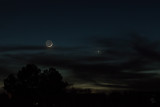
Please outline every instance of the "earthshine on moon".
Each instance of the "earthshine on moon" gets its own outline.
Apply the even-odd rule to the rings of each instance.
[[[53,42],[51,40],[47,40],[46,43],[46,47],[52,48],[51,47],[53,46]]]

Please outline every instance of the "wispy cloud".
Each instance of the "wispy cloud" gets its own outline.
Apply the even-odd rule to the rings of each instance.
[[[152,86],[160,89],[160,88],[155,80],[159,81],[159,78],[157,78],[158,73],[154,72],[148,72],[154,70],[158,71],[160,69],[159,65],[160,65],[159,57],[160,59],[159,43],[150,41],[150,40],[140,36],[134,35],[129,36],[127,39],[122,39],[120,40],[116,38],[100,38],[90,41],[91,46],[83,47],[55,47],[52,49],[46,49],[46,47],[36,46],[28,46],[6,47],[0,47],[1,57],[6,59],[7,64],[15,63],[15,65],[18,64],[34,63],[40,66],[50,66],[61,67],[64,69],[69,69],[69,71],[65,71],[73,74],[71,78],[76,79],[79,83],[90,82],[95,86],[121,88],[136,88],[140,89],[140,88]],[[98,54],[93,52],[93,47],[98,47],[102,49],[102,54]],[[22,53],[23,49],[32,52],[30,53]],[[102,84],[102,82],[111,83],[110,85]],[[6,65],[0,64],[7,68],[9,67]],[[33,53],[33,50],[36,50],[36,53]],[[143,87],[139,86],[143,83]],[[9,73],[9,71],[5,71]],[[11,53],[16,52],[18,53]]]

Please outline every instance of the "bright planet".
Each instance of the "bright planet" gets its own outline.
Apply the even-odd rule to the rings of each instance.
[[[46,47],[52,48],[51,47],[53,46],[53,42],[51,40],[47,40],[46,43]]]

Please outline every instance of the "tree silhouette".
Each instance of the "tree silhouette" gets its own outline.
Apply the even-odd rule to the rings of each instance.
[[[17,97],[23,99],[21,98],[29,99],[31,103],[36,102],[39,100],[44,101],[44,100],[48,100],[48,101],[52,98],[56,103],[59,97],[59,96],[63,95],[65,91],[65,89],[68,85],[68,83],[63,81],[63,77],[61,75],[56,69],[52,68],[46,69],[48,70],[41,71],[37,66],[32,64],[28,64],[28,65],[22,68],[17,74],[17,75],[10,74],[4,81],[4,88],[7,92],[11,94],[13,98]]]

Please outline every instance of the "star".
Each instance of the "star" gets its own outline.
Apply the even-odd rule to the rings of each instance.
[[[97,54],[102,54],[102,51],[101,50],[97,50]]]

